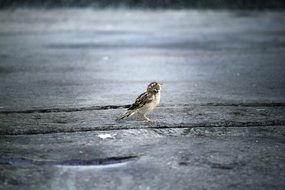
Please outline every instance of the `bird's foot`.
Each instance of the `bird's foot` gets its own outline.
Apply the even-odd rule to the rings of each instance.
[[[144,116],[144,121],[147,122],[151,122],[151,119],[150,119],[144,115],[143,118]]]

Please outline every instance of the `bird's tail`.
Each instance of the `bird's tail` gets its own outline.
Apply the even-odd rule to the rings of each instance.
[[[137,111],[135,110],[129,110],[127,111],[121,115],[121,116],[116,119],[118,121],[123,119],[132,115]]]

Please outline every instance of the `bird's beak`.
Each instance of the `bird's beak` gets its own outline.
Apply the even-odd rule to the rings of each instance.
[[[161,90],[163,84],[162,83],[158,83],[159,85],[159,89]]]

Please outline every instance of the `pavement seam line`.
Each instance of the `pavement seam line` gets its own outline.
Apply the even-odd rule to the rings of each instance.
[[[75,108],[77,107],[71,108],[38,108],[34,109],[18,110],[0,110],[0,114],[4,114],[23,113],[49,113],[70,112],[90,111],[97,110],[103,110],[118,109],[127,108],[131,105],[127,104],[129,105],[111,105],[99,106],[81,107]],[[258,103],[216,103],[196,104],[187,104],[167,105],[162,105],[158,107],[185,107],[206,106],[210,106],[219,107],[217,106],[234,107],[285,107],[285,102],[263,102]]]
[[[17,131],[17,133],[13,131],[9,131],[3,132],[5,131],[0,132],[0,136],[4,136],[9,135],[13,136],[24,135],[41,135],[50,134],[71,133],[83,132],[94,131],[92,132],[101,131],[111,131],[118,130],[149,129],[181,129],[202,128],[225,128],[238,127],[242,128],[253,127],[266,127],[279,126],[283,126],[285,125],[285,121],[279,121],[271,120],[273,121],[259,122],[233,122],[231,121],[222,123],[222,122],[211,123],[197,124],[182,124],[178,125],[168,126],[166,124],[154,126],[142,127],[128,127],[124,126],[114,127],[114,125],[113,124],[111,129],[109,124],[108,128],[73,128],[66,130],[58,129],[54,129],[47,131],[36,131],[30,130],[32,131],[21,132]]]

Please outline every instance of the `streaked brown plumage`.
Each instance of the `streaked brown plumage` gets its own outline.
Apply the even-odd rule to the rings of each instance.
[[[160,100],[160,94],[161,86],[162,84],[155,82],[153,82],[149,84],[147,88],[147,91],[138,96],[136,100],[128,109],[128,111],[127,111],[119,117],[118,116],[117,120],[120,120],[130,116],[136,113],[137,113],[142,116],[143,116],[144,120],[149,121],[151,120],[147,117],[146,116],[147,113],[151,111],[159,104]]]

